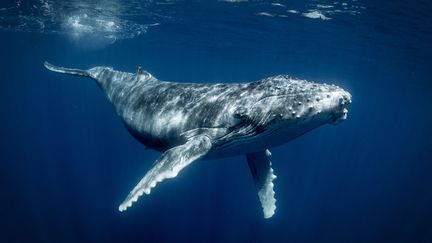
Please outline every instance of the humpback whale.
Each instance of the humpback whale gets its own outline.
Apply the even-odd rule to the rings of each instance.
[[[150,169],[132,190],[119,207],[120,212],[126,210],[144,194],[148,194],[160,181],[176,177],[179,172],[193,162],[202,159],[212,159],[238,155],[245,155],[261,204],[265,218],[273,217],[276,207],[276,202],[273,181],[276,177],[272,165],[270,149],[285,143],[313,129],[325,124],[336,124],[346,119],[348,105],[352,102],[350,93],[335,85],[314,83],[284,75],[275,76],[248,83],[182,83],[161,81],[140,68],[134,73],[117,71],[110,67],[100,66],[85,70],[58,67],[45,62],[44,67],[55,72],[92,78],[104,92],[129,131],[133,136],[146,146],[162,153]]]

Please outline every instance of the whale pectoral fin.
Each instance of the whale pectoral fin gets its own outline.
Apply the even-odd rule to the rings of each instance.
[[[271,165],[271,154],[269,150],[246,154],[246,156],[258,194],[263,210],[264,218],[268,218],[272,217],[276,208],[276,204],[275,193],[273,189],[274,186],[273,181],[276,177],[273,172]]]
[[[119,207],[119,211],[124,211],[134,203],[144,193],[149,194],[151,189],[156,186],[157,183],[163,181],[164,179],[176,177],[179,172],[186,166],[204,156],[211,148],[211,141],[209,137],[205,135],[197,135],[197,136],[190,138],[185,144],[171,148],[163,153],[159,159],[155,162],[154,167],[149,170],[141,180],[129,194],[127,197]]]

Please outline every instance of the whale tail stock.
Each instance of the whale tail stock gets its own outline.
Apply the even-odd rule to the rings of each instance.
[[[45,61],[44,64],[45,67],[49,70],[55,72],[61,73],[78,76],[91,77],[89,73],[85,70],[60,67],[53,65]]]

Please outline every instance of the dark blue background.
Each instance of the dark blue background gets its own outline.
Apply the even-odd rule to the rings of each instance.
[[[275,18],[255,15],[252,8],[233,8],[225,3],[179,4],[172,7],[179,21],[167,21],[135,39],[120,40],[111,45],[97,48],[74,42],[64,35],[0,31],[0,240],[25,242],[152,241],[170,242],[189,241],[246,242],[432,242],[432,144],[431,85],[432,27],[429,2],[405,3],[390,1],[378,3],[362,2],[367,8],[358,16],[345,15],[326,22],[301,17]],[[159,155],[146,149],[129,135],[103,94],[92,80],[60,75],[47,71],[41,64],[46,60],[58,65],[81,68],[105,65],[132,72],[140,65],[160,79],[183,82],[229,82],[250,81],[277,74],[288,74],[310,80],[337,84],[351,92],[353,99],[347,121],[337,126],[324,126],[296,140],[272,150],[276,181],[277,212],[272,219],[264,220],[248,168],[243,157],[194,163],[174,179],[167,181],[124,213],[117,212],[118,205]]]

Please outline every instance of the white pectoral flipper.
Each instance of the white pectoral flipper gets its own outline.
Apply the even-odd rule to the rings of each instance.
[[[275,212],[276,204],[275,193],[273,189],[274,186],[273,181],[276,177],[273,172],[271,165],[271,154],[269,150],[246,154],[246,156],[253,178],[258,194],[263,210],[264,218],[268,218],[272,217]]]
[[[188,139],[186,143],[172,148],[164,152],[159,159],[155,162],[154,167],[149,170],[141,180],[129,194],[127,197],[119,207],[119,211],[123,211],[132,205],[132,203],[136,202],[143,193],[149,194],[152,188],[156,186],[157,183],[163,181],[164,179],[176,177],[179,171],[194,161],[199,159],[205,155],[211,148],[211,141],[209,137],[205,135],[198,135]]]

